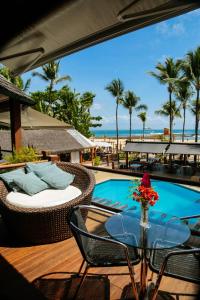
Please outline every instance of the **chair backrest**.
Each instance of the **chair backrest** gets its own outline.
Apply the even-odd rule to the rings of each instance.
[[[87,252],[89,245],[89,239],[87,235],[88,233],[88,231],[85,224],[80,208],[77,206],[73,208],[70,214],[69,221],[69,225],[72,232],[76,240],[83,257],[87,260]]]
[[[183,246],[179,246],[171,249],[154,250],[151,255],[149,265],[151,270],[157,273],[159,273],[162,264],[166,258],[169,253],[175,253],[167,259],[167,263],[164,271],[164,275],[167,276],[195,283],[200,283],[200,253],[198,249],[195,253],[195,249]],[[185,254],[184,250],[188,250],[189,252]],[[176,254],[177,250],[179,252]]]

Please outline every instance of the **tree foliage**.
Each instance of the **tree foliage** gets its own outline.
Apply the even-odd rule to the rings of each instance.
[[[194,103],[193,101],[193,106],[195,106],[195,142],[198,142],[198,135],[200,116],[200,46],[193,51],[189,51],[186,56],[186,58],[183,63],[182,65],[186,78],[191,82],[194,87],[196,91],[196,99]]]
[[[0,74],[3,76],[10,82],[17,86],[17,87],[25,92],[27,92],[30,87],[31,79],[28,79],[25,83],[23,80],[21,76],[14,76],[10,70],[6,67],[2,66],[0,66]]]
[[[32,98],[36,101],[35,109],[41,112],[51,115],[53,111],[53,113],[56,118],[60,120],[73,126],[74,128],[87,137],[89,137],[92,135],[90,129],[96,127],[100,127],[101,123],[100,122],[102,118],[99,116],[95,117],[91,115],[90,110],[91,106],[92,106],[95,95],[90,92],[86,92],[82,94],[78,93],[74,90],[67,86],[63,86],[60,90],[54,90],[52,94],[53,101],[50,106],[48,99],[48,95],[49,93],[48,88],[42,92],[39,91],[31,93]]]
[[[125,108],[128,109],[129,113],[129,137],[131,142],[132,121],[132,116],[133,110],[139,111],[143,109],[146,110],[147,110],[147,106],[143,104],[138,104],[140,100],[140,97],[136,96],[134,92],[129,90],[126,92],[125,93],[124,98],[122,103]]]
[[[163,116],[169,117],[169,122],[171,126],[170,128],[173,130],[174,120],[176,117],[181,118],[180,107],[181,106],[177,106],[177,104],[175,100],[172,100],[171,103],[168,101],[162,105],[161,109],[155,111],[155,114]]]
[[[112,80],[112,82],[108,84],[105,88],[115,99],[116,101],[116,130],[117,146],[116,150],[118,155],[119,142],[119,138],[118,119],[118,111],[119,103],[120,105],[123,101],[124,86],[122,81],[119,78],[117,79]]]
[[[163,64],[159,62],[156,66],[156,71],[158,72],[149,72],[150,76],[151,75],[158,80],[160,84],[166,84],[167,86],[168,91],[169,95],[168,105],[169,115],[170,123],[169,121],[170,133],[170,142],[172,141],[172,137],[173,119],[172,102],[173,102],[172,98],[172,94],[175,90],[176,83],[180,81],[180,74],[181,70],[182,62],[181,60],[173,60],[173,58],[168,57],[170,58],[166,58],[165,62]]]

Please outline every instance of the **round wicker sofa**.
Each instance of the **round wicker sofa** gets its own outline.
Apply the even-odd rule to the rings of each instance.
[[[90,204],[95,183],[95,179],[93,173],[87,169],[77,164],[62,162],[58,162],[56,166],[67,172],[75,175],[72,185],[80,189],[82,194],[69,202],[56,206],[44,208],[23,208],[12,205],[6,201],[6,197],[9,192],[4,183],[0,179],[0,213],[8,231],[11,239],[27,244],[45,244],[60,241],[73,236],[67,223],[67,219],[70,211],[73,206],[81,204]]]

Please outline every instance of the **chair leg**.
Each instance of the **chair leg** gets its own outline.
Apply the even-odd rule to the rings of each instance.
[[[157,278],[157,281],[156,281],[154,290],[152,296],[151,300],[156,300],[158,292],[162,278],[164,272],[165,264],[163,264]]]
[[[76,299],[81,288],[84,282],[86,276],[89,269],[89,267],[87,263],[85,270],[83,274],[79,285],[77,289],[73,298],[75,300]],[[83,263],[85,262],[82,262],[81,268],[82,270]]]
[[[148,280],[148,281],[152,281],[153,279],[154,273],[152,271],[150,277]]]
[[[138,294],[135,280],[134,275],[133,268],[129,257],[128,250],[124,251],[126,252],[126,256],[128,267],[131,280],[132,287],[134,298],[135,296],[135,300],[139,300],[139,298]]]
[[[84,265],[85,261],[84,258],[79,269],[78,273],[80,274]]]

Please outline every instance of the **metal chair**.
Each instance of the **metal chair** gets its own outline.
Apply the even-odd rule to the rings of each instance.
[[[139,264],[140,260],[137,250],[133,248],[129,248],[122,243],[112,239],[108,235],[103,229],[100,234],[92,233],[88,232],[84,221],[82,216],[86,216],[89,211],[92,211],[98,213],[103,214],[103,218],[111,216],[116,213],[94,206],[81,205],[73,208],[70,215],[69,221],[69,225],[74,236],[83,258],[83,261],[80,267],[79,272],[80,274],[85,263],[86,263],[86,267],[78,287],[75,294],[74,299],[76,298],[80,290],[88,271],[92,267],[109,267],[126,266],[128,267],[135,299],[139,300],[138,296],[134,275],[133,265]]]
[[[173,247],[169,249],[153,250],[151,253],[149,262],[149,266],[152,272],[154,272],[158,274],[157,280],[155,286],[152,296],[152,300],[156,299],[161,281],[163,275],[175,278],[189,282],[200,284],[200,239],[196,238],[195,234],[192,234],[190,239],[183,245],[174,248],[173,245],[169,245]],[[194,216],[183,217],[179,218],[185,222],[186,222],[190,219],[196,218],[200,218],[199,214]],[[155,242],[162,244],[162,241]]]

